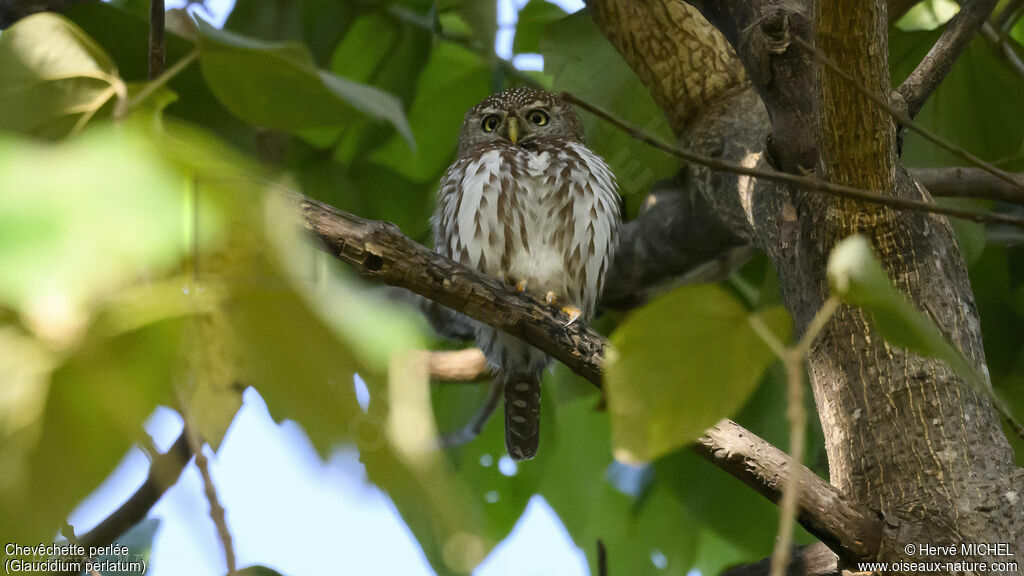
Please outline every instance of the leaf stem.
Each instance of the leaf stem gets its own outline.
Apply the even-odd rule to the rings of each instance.
[[[129,102],[118,118],[126,116],[130,111],[136,107],[180,73],[199,56],[199,51],[196,47],[184,57],[162,73],[159,77],[147,83]]]

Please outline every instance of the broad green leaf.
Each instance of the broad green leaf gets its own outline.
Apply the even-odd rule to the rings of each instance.
[[[348,125],[364,116],[386,121],[393,125],[411,147],[413,138],[400,101],[391,94],[370,86],[339,77],[317,68],[304,44],[262,41],[215,28],[201,21],[200,26],[200,43],[202,71],[212,91],[234,115],[251,124],[286,130],[298,130],[317,127]]]
[[[126,95],[126,88],[111,60],[98,45],[79,28],[64,17],[50,13],[39,13],[20,20],[0,36],[0,75],[4,80],[0,85],[0,129],[51,138],[55,138],[79,131],[109,103]]]
[[[485,62],[476,54],[462,47],[448,43],[439,43],[434,49],[417,85],[416,95],[410,106],[409,119],[419,147],[414,152],[394,137],[370,157],[371,162],[390,169],[414,182],[435,184],[454,157],[461,125],[466,111],[490,93],[491,71]]]
[[[9,139],[0,141],[0,231],[0,300],[22,311],[37,332],[51,338],[65,338],[84,321],[86,303],[111,290],[141,278],[159,276],[168,270],[186,250],[181,226],[185,211],[185,181],[144,139],[126,132],[94,131],[70,143],[44,147]]]
[[[649,92],[606,38],[601,34],[588,11],[582,10],[546,27],[540,42],[540,50],[545,60],[545,73],[554,77],[553,91],[568,91],[667,141],[673,141],[674,137],[662,111],[654,102]],[[587,113],[581,111],[581,119],[586,130],[588,146],[601,155],[612,167],[623,195],[646,192],[655,181],[671,176],[681,164],[673,157],[639,142],[627,134]]]
[[[969,361],[946,338],[930,319],[893,286],[872,249],[870,241],[865,236],[855,235],[841,241],[833,250],[830,256],[827,269],[829,281],[833,291],[847,304],[858,306],[870,314],[875,327],[890,343],[946,362],[957,374],[983,389],[988,387],[987,381],[974,369]]]
[[[566,16],[566,12],[558,5],[546,0],[530,0],[519,12],[513,44],[513,52],[517,54],[540,52],[540,44],[541,38],[547,25]]]
[[[616,458],[625,462],[649,461],[691,442],[705,429],[737,410],[754,390],[763,373],[774,360],[773,354],[751,326],[751,314],[733,297],[717,286],[696,286],[677,289],[642,308],[621,324],[611,337],[605,380]],[[780,307],[756,314],[785,340],[788,332],[788,317]]]
[[[982,37],[974,39],[957,61],[915,119],[917,123],[958,146],[987,160],[998,162],[1019,154],[1024,138],[1024,121],[1020,121],[1021,103],[1024,99],[1024,80],[1009,67],[993,46]],[[891,72],[894,84],[898,84],[912,72],[935,42],[942,30],[910,33],[893,29],[889,41]],[[915,133],[908,131],[903,144],[903,158],[908,166],[937,166],[964,165],[965,160],[930,143]]]

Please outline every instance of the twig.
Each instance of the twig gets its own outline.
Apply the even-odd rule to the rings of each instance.
[[[980,28],[986,21],[998,0],[972,0],[964,3],[962,8],[947,24],[941,35],[923,59],[906,80],[899,86],[898,91],[907,104],[907,116],[911,118],[916,116],[927,100],[944,78]]]
[[[194,435],[186,423],[186,432],[188,436],[190,448],[195,458],[195,463],[202,477],[204,485],[204,492],[210,506],[209,514],[214,524],[223,548],[227,569],[227,576],[235,576],[237,569],[231,534],[227,525],[225,509],[220,503],[210,471],[208,460],[202,450],[203,446],[199,438]]]
[[[630,125],[604,110],[579,99],[571,94],[563,92],[561,97],[600,117],[640,141],[673,155],[711,168],[797,186],[806,191],[816,192],[889,206],[895,208],[947,215],[982,223],[987,222],[1005,224],[1024,228],[1024,218],[1000,213],[955,208],[924,201],[885,195],[854,187],[828,182],[816,178],[782,172],[752,168],[695,153],[663,142],[637,127]],[[1013,179],[1008,179],[1011,184],[1016,185]]]
[[[811,52],[817,60],[846,81],[859,92],[888,113],[901,124],[943,149],[966,160],[990,173],[1014,187],[1024,190],[1024,184],[1017,182],[1011,174],[978,157],[958,146],[951,144],[915,122],[905,113],[895,108],[883,97],[874,93],[862,85],[858,81],[836,65],[830,58],[815,47],[798,37],[793,36],[793,43]]]
[[[544,305],[502,285],[495,280],[429,250],[401,234],[397,227],[390,223],[365,220],[294,192],[288,192],[298,202],[305,226],[318,240],[319,248],[350,264],[364,277],[408,289],[479,321],[519,337],[563,362],[573,371],[600,387],[602,355],[606,343],[603,337],[579,322],[568,327]],[[797,520],[844,558],[854,561],[871,558],[877,550],[880,532],[880,523],[873,514],[847,499],[835,488],[804,467],[799,467],[795,476],[800,484]],[[697,453],[744,482],[774,502],[780,500],[782,478],[790,460],[786,454],[726,418],[704,434],[693,447]]]
[[[139,105],[160,88],[165,85],[182,71],[190,64],[198,58],[199,54],[198,49],[194,49],[170,68],[163,72],[157,77],[143,87],[129,102],[126,108],[125,112],[129,111]]]
[[[1010,66],[1019,76],[1024,77],[1024,63],[1009,44],[991,24],[985,23],[982,27],[981,32],[984,37],[997,47],[998,47]]]
[[[607,550],[600,537],[597,541],[597,554],[598,576],[608,576],[607,559]]]
[[[804,363],[810,351],[811,345],[831,318],[840,303],[837,298],[829,297],[808,325],[802,337],[796,346],[785,351],[783,357],[787,378],[787,415],[790,427],[789,461],[787,467],[783,495],[780,505],[779,531],[771,561],[771,576],[783,576],[789,564],[793,533],[793,522],[799,497],[800,484],[797,479],[805,448],[807,417],[803,399],[803,385]]]
[[[797,519],[809,532],[817,537],[847,562],[869,559],[877,552],[881,530],[881,522],[877,516],[849,500],[835,487],[820,478],[805,467],[789,468],[790,458],[783,452],[730,420],[722,420],[700,437],[693,447],[697,453],[754,489],[773,502],[779,503],[783,496],[785,478],[792,477],[798,484]]]
[[[985,198],[1024,205],[1024,192],[983,170],[973,167],[945,167],[943,168],[915,168],[910,170],[912,176],[926,188],[935,197]],[[1015,179],[1024,184],[1024,174],[1014,174]]]
[[[477,382],[484,379],[488,376],[488,369],[486,360],[481,350],[477,348],[469,348],[464,350],[452,351],[440,351],[426,352],[431,381],[460,382]]]
[[[148,57],[148,78],[153,80],[163,72],[165,63],[165,5],[164,0],[150,0],[149,44]]]
[[[153,459],[146,480],[121,506],[109,515],[90,531],[78,537],[78,541],[84,548],[107,546],[119,536],[143,520],[167,490],[176,483],[179,476],[191,457],[187,438],[183,431],[169,449]],[[77,572],[72,572],[73,576],[77,576]]]

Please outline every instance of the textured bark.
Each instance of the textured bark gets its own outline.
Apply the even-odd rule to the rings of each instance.
[[[850,503],[838,489],[824,482],[806,468],[800,467],[797,474],[799,488],[797,517],[801,524],[844,558],[852,562],[871,554],[877,547],[880,530],[879,518]],[[789,458],[785,453],[759,438],[732,421],[723,420],[710,429],[698,441],[694,450],[724,470],[742,480],[771,501],[778,503],[781,499]],[[758,458],[750,459],[749,454],[757,454]]]
[[[824,431],[832,484],[846,497],[883,517],[883,532],[876,548],[863,551],[861,559],[914,560],[903,551],[908,543],[1008,542],[1024,561],[1024,511],[1019,498],[1024,486],[1024,473],[1016,467],[998,417],[986,397],[957,379],[942,363],[890,346],[873,330],[861,310],[842,306],[811,350],[808,361],[812,387]],[[898,197],[932,200],[897,160],[893,119],[843,79],[816,69],[793,43],[764,41],[794,33],[817,46],[874,93],[889,96],[885,4],[820,2],[817,15],[808,3],[794,1],[728,2],[696,2],[730,39],[756,90],[721,89],[723,96],[693,111],[677,133],[687,149],[752,166],[774,164],[787,171],[806,167],[806,150],[814,151],[813,167],[820,177]],[[825,267],[832,246],[852,233],[866,234],[872,241],[895,285],[909,296],[977,366],[985,369],[980,327],[967,273],[949,223],[944,217],[801,193],[796,189],[691,166],[690,181],[734,234],[766,252],[778,272],[782,297],[801,333],[828,295]],[[635,45],[630,36],[669,37],[684,32],[667,28],[661,19],[629,22],[596,19],[641,79],[658,77],[647,59],[622,48]],[[646,82],[656,100],[673,109],[675,97],[664,82]],[[798,102],[812,94],[814,118],[799,128],[807,110],[788,118],[794,108],[779,103]],[[673,4],[673,0],[644,0],[647,12],[654,12],[653,4]],[[590,2],[596,13],[611,0]]]

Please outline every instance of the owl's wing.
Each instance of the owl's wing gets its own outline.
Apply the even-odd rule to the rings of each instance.
[[[573,219],[571,223],[573,229],[568,254],[577,266],[569,268],[569,272],[577,274],[582,290],[583,302],[580,303],[586,314],[593,314],[597,299],[603,287],[604,278],[612,263],[620,220],[619,199],[614,175],[602,158],[582,144],[571,142],[568,146],[573,161],[569,162]]]
[[[501,220],[506,211],[498,204],[507,202],[516,196],[510,189],[516,185],[509,163],[503,163],[499,150],[491,149],[474,156],[461,158],[451,166],[441,182],[437,212],[435,216],[435,249],[440,253],[471,267],[496,275],[500,268],[500,260],[507,234],[506,223]]]

